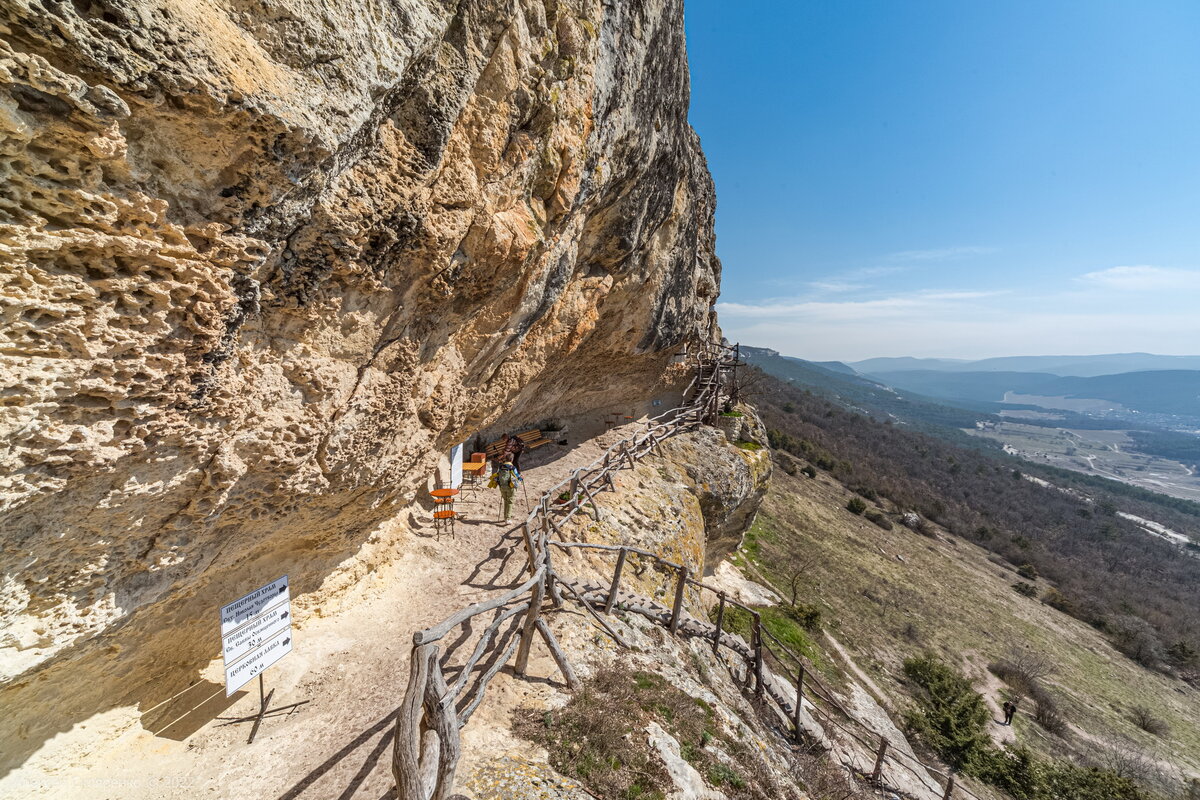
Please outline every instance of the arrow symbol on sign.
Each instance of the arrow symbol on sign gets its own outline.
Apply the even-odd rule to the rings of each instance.
[[[290,642],[290,638],[286,638],[288,639],[284,639],[282,642],[283,645],[286,645]]]
[[[282,585],[278,588],[278,593],[282,593],[287,590],[287,585],[286,583]]]
[[[284,619],[288,617],[289,613],[285,611],[281,614],[280,619]]]

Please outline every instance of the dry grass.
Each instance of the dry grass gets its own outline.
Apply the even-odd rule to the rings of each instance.
[[[607,800],[661,800],[673,786],[662,764],[647,746],[645,727],[654,720],[680,742],[682,755],[709,783],[733,800],[786,800],[792,795],[777,785],[769,768],[749,745],[720,731],[713,708],[701,699],[691,697],[657,674],[611,665],[600,670],[559,711],[520,711],[514,725],[517,733],[544,746],[549,751],[552,768],[581,782],[593,793]]]
[[[888,533],[843,509],[851,493],[823,473],[815,480],[776,473],[745,556],[753,568],[777,586],[786,586],[792,561],[812,562],[800,584],[799,600],[824,607],[823,622],[867,671],[902,707],[908,696],[897,679],[903,658],[928,648],[979,677],[988,665],[1014,655],[1014,645],[1041,654],[1053,669],[1052,674],[1036,668],[1031,672],[1053,693],[1054,713],[1067,717],[1088,736],[1110,741],[1125,739],[1160,754],[1161,760],[1185,770],[1200,773],[1200,716],[1200,693],[1169,677],[1146,670],[1121,655],[1096,630],[1034,599],[1020,596],[1010,589],[1014,573],[989,561],[987,552],[959,538],[941,535],[927,538],[898,525]],[[1076,755],[1081,744],[1038,735],[1026,716],[1019,716],[1014,729],[1020,741],[1057,757]],[[1144,706],[1173,732],[1167,742],[1140,727],[1128,713],[1134,705]]]

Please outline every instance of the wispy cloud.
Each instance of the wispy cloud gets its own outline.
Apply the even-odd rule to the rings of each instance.
[[[876,299],[835,301],[802,299],[780,300],[757,304],[735,303],[718,303],[717,310],[724,317],[759,319],[793,319],[799,317],[814,321],[840,322],[855,321],[868,322],[885,318],[912,317],[916,319],[931,313],[947,314],[960,307],[966,308],[969,304],[964,302],[999,295],[1005,292],[989,291],[926,291]]]
[[[951,260],[970,256],[991,254],[997,252],[997,248],[981,246],[961,246],[932,249],[902,251],[889,254],[887,260],[895,262],[918,262]]]
[[[862,290],[868,288],[867,284],[844,281],[831,280],[829,281],[817,281],[809,282],[808,286],[816,290],[826,292],[837,293]]]
[[[1133,266],[1118,266],[1081,275],[1079,280],[1089,285],[1124,291],[1161,291],[1200,290],[1200,270],[1159,267],[1148,265],[1137,265]]]

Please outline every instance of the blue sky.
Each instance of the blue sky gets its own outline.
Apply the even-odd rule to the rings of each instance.
[[[1003,355],[1147,351],[1177,355],[1200,351],[1200,2],[897,0],[685,1],[692,84],[692,116],[716,182],[718,253],[725,264],[720,317],[728,338],[819,360],[908,355],[973,358]]]

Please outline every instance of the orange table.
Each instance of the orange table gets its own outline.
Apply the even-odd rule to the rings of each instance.
[[[467,462],[462,464],[462,469],[464,476],[467,480],[467,485],[471,488],[478,488],[481,482],[482,475],[487,466],[486,460],[476,462]]]

